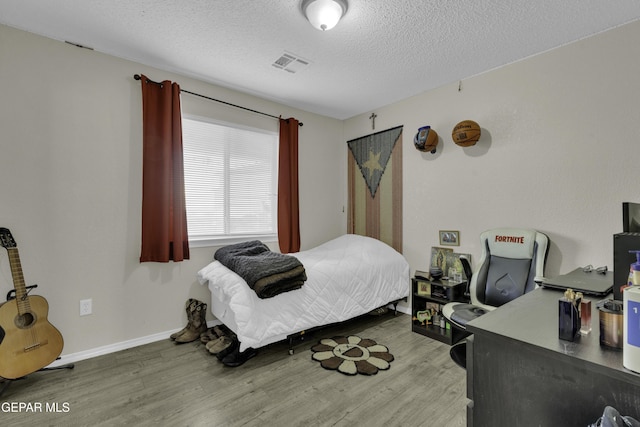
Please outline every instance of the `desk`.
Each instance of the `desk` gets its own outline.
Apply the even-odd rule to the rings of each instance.
[[[601,347],[599,343],[599,315],[594,303],[598,300],[592,300],[592,332],[574,342],[558,340],[558,301],[563,292],[549,289],[538,289],[466,324],[467,330],[473,334],[467,346],[467,396],[470,400],[467,412],[467,425],[472,427],[499,426],[585,426],[596,421],[607,405],[617,408],[622,415],[628,415],[640,420],[640,376],[624,368],[622,364],[622,352]]]

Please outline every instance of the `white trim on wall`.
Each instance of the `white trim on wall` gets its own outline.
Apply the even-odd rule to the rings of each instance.
[[[58,360],[47,366],[49,368],[60,367],[60,366],[109,354],[164,340],[169,340],[170,335],[181,330],[182,328],[172,330],[116,343],[103,346],[88,350],[61,356]],[[209,328],[222,323],[215,320],[206,322]]]

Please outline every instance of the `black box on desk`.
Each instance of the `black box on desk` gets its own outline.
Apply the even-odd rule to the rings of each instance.
[[[613,234],[614,254],[614,264],[613,268],[614,278],[613,287],[614,299],[619,300],[623,300],[620,288],[628,283],[629,270],[631,264],[636,262],[636,255],[628,251],[640,250],[640,233],[630,232]]]

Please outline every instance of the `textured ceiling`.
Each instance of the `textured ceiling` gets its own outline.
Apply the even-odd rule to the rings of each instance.
[[[460,80],[580,39],[640,18],[640,0],[350,0],[347,14],[333,30],[321,32],[313,28],[301,14],[299,0],[0,0],[0,23],[63,41],[69,41],[90,47],[98,51],[235,89],[315,113],[342,119],[370,111],[427,90]],[[309,67],[293,75],[271,66],[284,52],[290,52],[312,62]],[[151,77],[162,81],[162,74]]]

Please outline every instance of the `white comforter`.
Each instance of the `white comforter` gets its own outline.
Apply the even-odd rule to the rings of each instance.
[[[409,265],[402,255],[384,243],[372,238],[348,234],[335,239],[310,250],[290,254],[300,259],[306,270],[307,280],[301,289],[283,293],[269,299],[260,299],[242,278],[215,260],[197,273],[201,284],[207,284],[212,294],[211,308],[214,315],[234,331],[241,343],[241,352],[250,347],[257,348],[284,339],[289,335],[315,327],[347,320],[408,296],[410,287]]]

